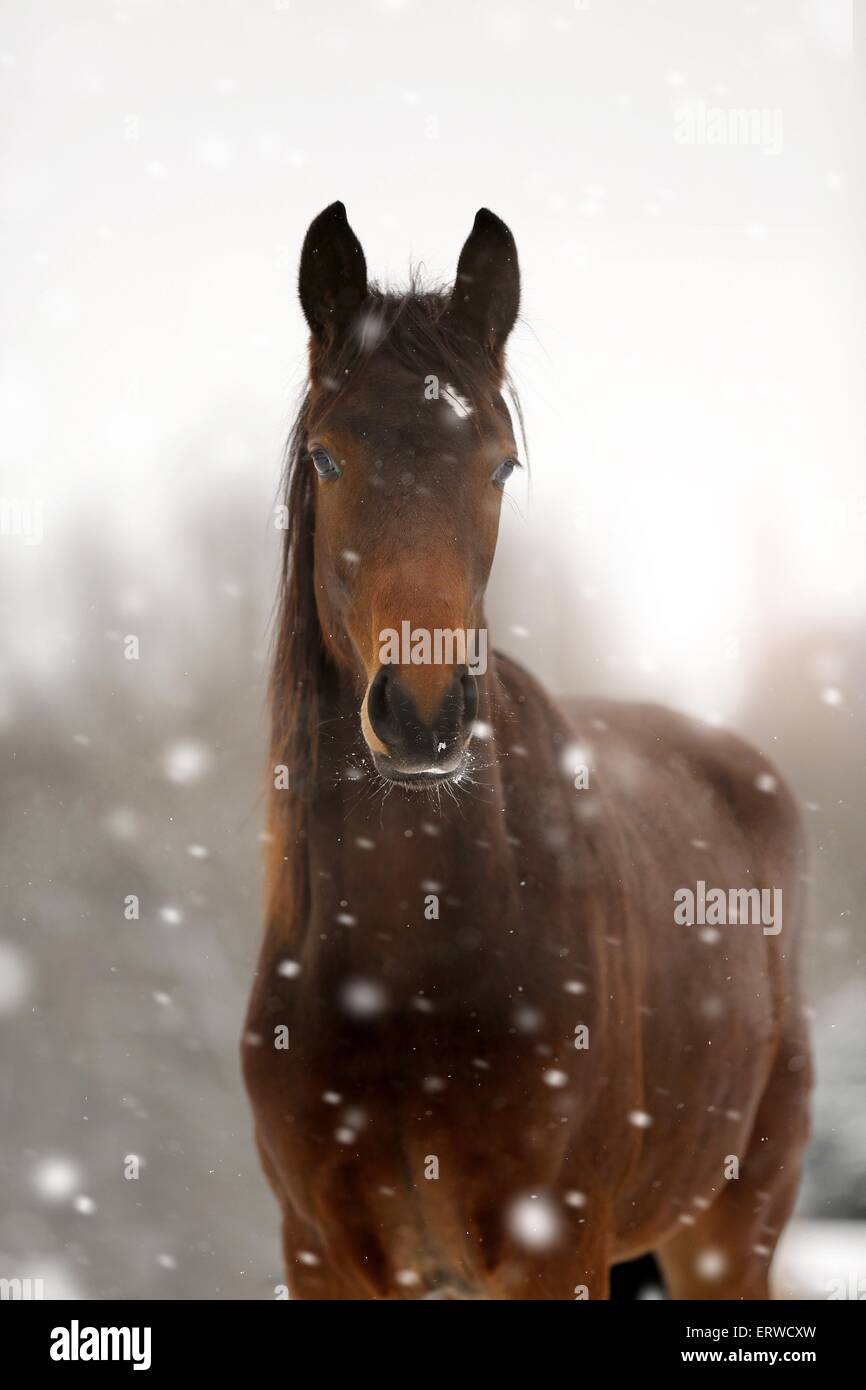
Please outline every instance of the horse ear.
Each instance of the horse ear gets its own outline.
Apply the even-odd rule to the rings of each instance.
[[[337,201],[326,208],[313,220],[307,232],[302,249],[299,273],[299,295],[302,307],[313,336],[321,341],[332,343],[343,334],[367,295],[367,269],[362,247],[348,223],[344,203]]]
[[[506,341],[514,325],[519,310],[520,280],[516,245],[510,230],[504,222],[485,207],[477,212],[472,230],[463,247],[459,258],[456,278],[448,309],[449,322],[456,332],[472,338],[500,365]]]

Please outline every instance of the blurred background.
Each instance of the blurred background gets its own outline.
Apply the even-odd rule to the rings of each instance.
[[[866,471],[863,466],[864,55],[851,0],[443,0],[433,7],[418,0],[48,0],[0,5],[0,725],[3,905],[0,920],[0,1278],[42,1278],[46,1298],[271,1298],[281,1278],[276,1207],[258,1169],[236,1050],[258,942],[266,661],[280,534],[273,526],[281,450],[304,377],[305,336],[294,288],[305,225],[329,201],[343,199],[375,276],[399,284],[412,264],[448,281],[478,206],[489,205],[510,223],[520,247],[525,297],[509,360],[525,406],[532,472],[512,489],[490,591],[489,618],[496,643],[537,670],[555,690],[658,699],[745,732],[777,761],[802,798],[815,847],[815,930],[810,969],[819,1072],[814,1137],[799,1213],[777,1262],[780,1295],[866,1297],[866,1081],[863,940],[866,798]]]

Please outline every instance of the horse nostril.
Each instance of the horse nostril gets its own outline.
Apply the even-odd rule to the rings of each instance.
[[[423,732],[423,725],[419,724],[417,713],[413,700],[392,668],[382,665],[369,689],[367,700],[367,711],[370,725],[378,737],[391,751],[409,738],[416,739],[419,730]]]
[[[466,669],[455,671],[450,686],[434,719],[430,723],[420,714],[412,691],[406,687],[394,667],[382,665],[368,688],[366,710],[370,728],[390,757],[414,760],[427,766],[448,762],[464,744],[476,718],[478,706],[477,684],[474,678]]]
[[[389,702],[389,675],[386,667],[382,665],[369,688],[367,699],[367,710],[370,724],[376,734],[386,745],[393,734],[393,722]]]
[[[469,672],[464,670],[460,678],[463,697],[463,722],[465,730],[469,731],[476,721],[478,709],[478,695],[476,678]]]

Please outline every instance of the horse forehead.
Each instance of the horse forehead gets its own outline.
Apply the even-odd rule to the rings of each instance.
[[[370,361],[358,380],[337,388],[336,394],[329,400],[327,389],[316,394],[313,414],[325,424],[385,444],[395,439],[404,445],[418,442],[427,445],[439,441],[457,446],[477,440],[479,428],[497,424],[488,403],[451,374],[415,371],[384,358]]]
[[[332,412],[326,422],[327,428],[347,450],[357,450],[381,466],[408,458],[435,459],[443,463],[464,461],[482,447],[482,441],[470,418],[457,416],[447,403],[439,400],[396,409],[386,401],[353,407],[350,403]]]

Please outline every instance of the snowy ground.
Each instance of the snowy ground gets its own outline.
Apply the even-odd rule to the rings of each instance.
[[[822,1221],[797,1220],[790,1226],[778,1248],[774,1270],[774,1295],[780,1299],[866,1300],[866,1222]]]

